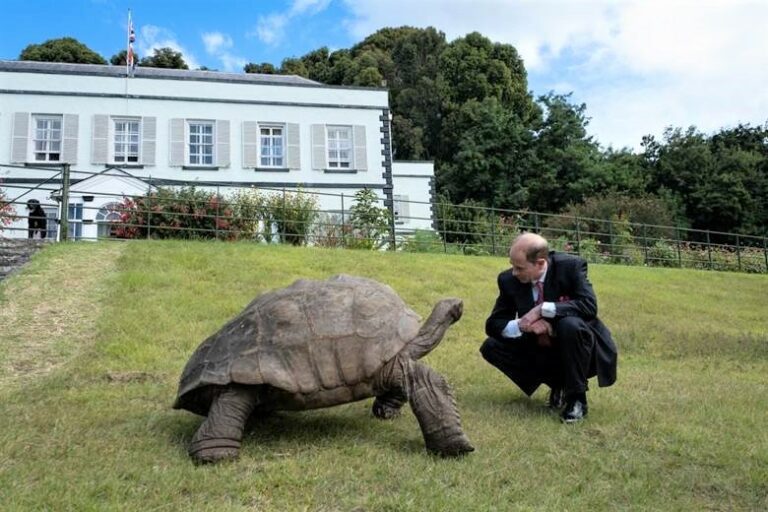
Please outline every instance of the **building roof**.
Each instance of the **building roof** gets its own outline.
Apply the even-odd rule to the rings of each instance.
[[[136,67],[133,76],[137,78],[206,81],[237,83],[249,83],[267,85],[283,85],[327,87],[327,85],[295,75],[284,75],[229,73],[214,71],[196,71],[175,69]],[[126,76],[126,66],[27,61],[20,61],[0,60],[0,71],[28,73],[59,74],[99,76],[120,78]]]

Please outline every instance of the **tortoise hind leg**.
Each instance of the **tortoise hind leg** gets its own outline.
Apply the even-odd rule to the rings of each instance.
[[[421,429],[428,450],[443,456],[458,456],[475,450],[462,430],[460,418],[453,393],[444,378],[439,374],[425,365],[414,361],[410,366],[410,403]]]
[[[373,415],[377,418],[386,420],[395,418],[399,415],[403,406],[407,401],[407,395],[400,389],[392,390],[375,398],[372,408]]]
[[[190,455],[196,463],[213,463],[228,459],[237,459],[246,422],[257,404],[256,388],[247,386],[229,385],[221,390],[212,402],[207,418],[201,425],[193,438],[188,451]]]

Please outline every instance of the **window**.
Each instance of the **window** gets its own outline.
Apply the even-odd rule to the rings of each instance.
[[[33,117],[34,121],[34,160],[40,162],[57,162],[61,160],[62,135],[62,116],[36,116]]]
[[[83,203],[69,203],[68,208],[68,239],[80,239],[82,236],[82,221]]]
[[[284,130],[282,126],[262,126],[260,129],[260,167],[284,167]]]
[[[137,119],[114,119],[114,137],[113,141],[114,159],[114,163],[139,163],[140,128],[140,121]]]
[[[214,122],[190,121],[188,125],[189,129],[188,134],[188,161],[189,165],[210,166],[214,165],[214,155],[213,151],[214,145]]]
[[[327,126],[328,165],[330,169],[348,169],[352,168],[351,157],[352,138],[351,131],[351,127],[335,126]]]
[[[57,240],[58,222],[58,207],[42,207],[46,215],[46,238],[50,240]]]
[[[116,237],[116,232],[117,224],[121,222],[122,217],[121,215],[122,207],[121,203],[113,202],[105,205],[96,213],[96,221],[98,224],[98,229],[97,236],[100,238],[105,238]]]

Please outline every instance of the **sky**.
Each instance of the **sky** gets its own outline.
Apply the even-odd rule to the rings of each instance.
[[[528,73],[528,88],[535,97],[552,91],[571,95],[570,102],[586,105],[589,132],[605,148],[640,150],[643,135],[661,137],[666,127],[695,127],[706,135],[744,123],[763,126],[768,120],[768,0],[250,0],[56,0],[3,0],[0,21],[0,59],[16,59],[27,45],[70,35],[107,59],[126,47],[127,16],[130,8],[137,37],[135,49],[141,56],[151,55],[154,48],[169,47],[181,52],[192,70],[201,66],[228,72],[241,72],[246,62],[280,64],[285,57],[298,57],[323,46],[333,50],[350,47],[381,28],[401,26],[434,27],[443,32],[449,42],[476,30],[494,42],[514,45],[523,59]]]

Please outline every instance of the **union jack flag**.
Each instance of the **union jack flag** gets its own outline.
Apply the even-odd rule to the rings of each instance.
[[[131,12],[129,9],[128,16],[128,42],[126,54],[126,71],[128,76],[132,76],[134,70],[136,66],[135,55],[133,49],[133,44],[135,41],[135,34],[133,25],[131,17]]]

